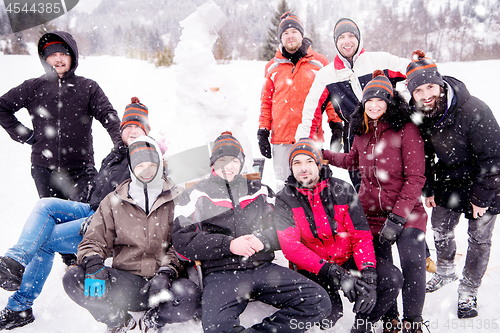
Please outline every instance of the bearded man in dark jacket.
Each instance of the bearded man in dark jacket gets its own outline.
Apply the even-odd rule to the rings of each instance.
[[[74,200],[92,180],[97,173],[95,169],[92,134],[92,119],[96,118],[108,132],[115,147],[120,145],[120,119],[105,94],[95,81],[74,74],[78,64],[78,50],[76,42],[68,32],[54,31],[41,36],[38,45],[38,54],[46,73],[38,78],[29,79],[0,97],[0,124],[15,141],[32,145],[32,174],[40,197],[55,197]],[[16,118],[15,113],[25,107],[31,116],[33,129],[28,128]]]
[[[441,76],[435,63],[419,50],[413,53],[412,60],[407,69],[407,87],[412,96],[410,103],[417,113],[423,115],[423,120],[419,127],[423,136],[426,156],[426,184],[423,188],[426,206],[433,209],[431,220],[437,255],[437,271],[425,287],[427,292],[433,292],[456,279],[454,260],[456,249],[454,230],[463,212],[469,221],[469,244],[466,261],[458,289],[458,318],[468,318],[477,316],[477,293],[488,264],[491,246],[491,239],[496,217],[500,210],[500,128],[490,108],[483,102],[469,93],[466,87],[461,81],[449,76]]]

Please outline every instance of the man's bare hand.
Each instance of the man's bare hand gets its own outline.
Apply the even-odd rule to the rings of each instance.
[[[473,208],[473,218],[479,218],[483,216],[486,212],[488,209],[488,207],[482,208],[483,207],[479,207],[471,203],[471,204]]]
[[[264,249],[264,245],[253,233],[248,235],[244,235],[232,240],[230,244],[230,250],[233,254],[242,256],[249,257],[258,252]]]
[[[428,208],[436,207],[435,198],[436,197],[433,196],[425,198],[425,206]]]

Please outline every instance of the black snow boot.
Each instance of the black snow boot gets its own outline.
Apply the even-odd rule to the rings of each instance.
[[[0,287],[8,291],[15,291],[19,289],[24,271],[24,266],[19,263],[15,260],[5,256],[0,258]]]
[[[35,320],[31,308],[23,311],[11,311],[6,308],[0,311],[0,330],[9,330],[20,327],[24,326],[31,323]]]

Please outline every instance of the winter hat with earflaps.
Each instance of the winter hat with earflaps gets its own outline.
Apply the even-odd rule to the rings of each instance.
[[[319,169],[321,169],[322,161],[323,157],[322,156],[321,150],[316,147],[316,143],[312,139],[308,138],[302,138],[293,145],[289,154],[288,160],[290,169],[292,168],[292,164],[293,160],[296,156],[300,154],[304,154],[312,157],[318,166]]]
[[[379,70],[375,70],[372,76],[372,80],[367,83],[363,91],[363,95],[362,100],[363,106],[370,98],[379,98],[384,100],[388,105],[393,97],[394,97],[392,85],[388,78],[385,75],[383,71]]]
[[[424,52],[420,50],[416,50],[411,57],[412,62],[408,65],[406,70],[407,82],[407,88],[412,96],[415,89],[421,85],[426,84],[433,83],[444,87],[444,82],[440,74],[434,61],[427,57],[426,57]]]
[[[131,180],[128,191],[130,197],[148,214],[157,198],[162,193],[165,182],[163,178],[163,165],[160,157],[161,153],[160,149],[155,140],[148,136],[142,136],[136,139],[128,146],[128,159],[130,168]],[[158,167],[156,173],[150,181],[144,183],[134,172],[134,167],[143,162],[154,162]]]
[[[130,145],[128,149],[129,153],[129,161],[132,172],[138,164],[145,162],[151,162],[155,163],[159,168],[160,164],[160,157],[155,147],[150,143],[146,141],[137,141],[133,140],[135,141]]]
[[[283,32],[289,28],[294,28],[298,30],[301,34],[303,37],[304,35],[304,30],[300,20],[298,17],[290,12],[285,12],[280,18],[280,24],[278,30],[278,37],[280,41],[282,36]]]
[[[127,105],[125,109],[120,127],[121,132],[128,125],[134,124],[142,128],[148,136],[151,129],[149,122],[149,113],[148,109],[144,104],[140,103],[139,98],[135,97],[131,97],[131,104]]]
[[[216,161],[220,158],[224,156],[233,156],[239,159],[243,168],[245,159],[245,155],[242,147],[239,141],[234,137],[230,131],[225,131],[214,141],[214,145],[212,150],[212,154],[210,158],[210,166],[213,166]]]

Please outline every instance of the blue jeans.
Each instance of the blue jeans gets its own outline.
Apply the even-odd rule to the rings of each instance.
[[[21,311],[30,308],[40,293],[52,267],[55,252],[64,253],[76,253],[78,245],[83,238],[79,234],[80,225],[85,218],[95,213],[88,204],[53,198],[43,198],[37,202],[26,222],[16,245],[7,251],[6,256],[15,260],[25,266],[25,270],[20,288],[8,300],[7,309],[14,311]]]

